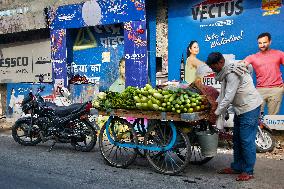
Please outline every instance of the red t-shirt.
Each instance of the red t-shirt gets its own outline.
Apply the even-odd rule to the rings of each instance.
[[[271,50],[269,50],[265,52],[259,52],[255,54],[249,56],[244,60],[247,62],[252,65],[255,71],[257,80],[257,86],[255,87],[262,88],[269,88],[279,86],[283,84],[282,75],[281,71],[280,70],[280,65],[284,63],[284,52],[277,50],[269,49]]]

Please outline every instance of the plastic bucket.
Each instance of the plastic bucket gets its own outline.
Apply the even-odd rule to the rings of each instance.
[[[217,154],[218,140],[218,133],[212,133],[209,129],[208,131],[204,131],[196,132],[196,134],[198,137],[198,142],[201,148],[201,152],[203,156],[208,157],[213,157]]]

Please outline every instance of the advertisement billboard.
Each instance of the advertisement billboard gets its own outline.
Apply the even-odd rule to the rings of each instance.
[[[283,29],[279,26],[284,26],[284,8],[281,1],[267,1],[255,0],[251,1],[245,0],[195,0],[191,1],[187,0],[181,0],[179,1],[169,0],[169,62],[168,67],[169,73],[169,80],[178,80],[180,77],[180,67],[182,55],[186,59],[185,73],[191,62],[189,56],[188,50],[192,41],[196,41],[199,46],[199,51],[195,58],[201,63],[198,65],[203,65],[210,52],[221,52],[225,57],[226,61],[235,62],[242,60],[251,55],[260,52],[257,39],[259,34],[269,32],[272,37],[271,48],[281,52],[284,52],[284,46]],[[265,121],[270,127],[279,129],[284,127],[281,120],[284,120],[284,107],[282,102],[278,115],[273,115],[273,117],[265,116]],[[209,73],[203,79],[204,84],[211,85],[218,88],[219,84],[214,81],[214,74]],[[252,64],[253,70],[253,76],[255,84],[259,82],[256,76],[256,66]],[[280,63],[284,64],[284,60],[280,59],[277,68],[283,74],[284,68]],[[270,71],[269,66],[268,68],[260,74],[269,75]],[[273,74],[270,74],[269,78],[274,78]],[[267,115],[268,111],[266,106],[265,113]],[[273,57],[267,59],[272,61]],[[257,73],[258,79],[260,73]],[[193,69],[193,72],[198,71]],[[191,69],[188,73],[191,73]]]

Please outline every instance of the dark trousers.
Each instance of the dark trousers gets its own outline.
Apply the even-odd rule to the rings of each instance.
[[[256,161],[256,147],[255,142],[258,125],[259,118],[260,112],[260,107],[258,107],[258,108],[240,115],[235,115],[234,119],[233,140],[234,160],[232,164],[231,163],[231,168],[237,171],[244,172],[252,175],[254,170],[254,166]]]

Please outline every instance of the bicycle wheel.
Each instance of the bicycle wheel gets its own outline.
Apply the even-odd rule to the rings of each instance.
[[[137,156],[137,150],[134,148],[121,147],[110,142],[107,135],[106,128],[106,124],[101,128],[99,138],[99,146],[101,154],[108,165],[120,168],[125,168],[130,165],[134,161]],[[111,120],[109,127],[109,130],[110,136],[115,143],[117,142],[118,143],[125,144],[127,143],[138,144],[138,140],[135,132],[131,124],[126,120],[121,118],[115,117]]]
[[[181,131],[182,130],[177,130],[177,137],[173,147],[167,151],[147,151],[146,157],[153,168],[159,173],[170,175],[175,175],[179,173],[185,169],[189,162],[191,153],[190,146],[190,142],[188,136]],[[151,127],[148,131],[145,136],[145,145],[148,145],[162,147],[166,147],[170,142],[173,136],[173,131],[169,124],[169,122],[164,124],[157,122],[156,124],[151,126]]]
[[[197,137],[197,136],[193,130],[190,134],[189,132],[189,138],[191,145],[191,153],[190,164],[197,165],[202,165],[206,163],[212,159],[214,157],[207,157],[203,156],[201,152],[201,148],[198,142]]]

